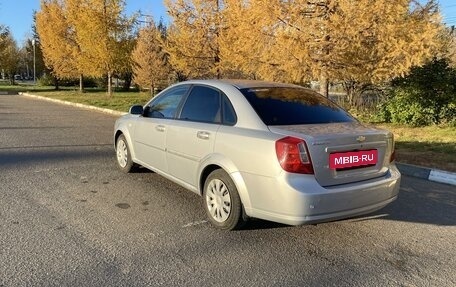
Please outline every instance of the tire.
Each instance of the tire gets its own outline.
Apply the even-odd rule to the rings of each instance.
[[[240,198],[234,183],[228,174],[224,170],[218,169],[209,174],[204,184],[203,197],[203,205],[209,220],[212,225],[218,229],[227,230],[239,229],[245,224],[246,218]]]
[[[118,138],[116,142],[116,154],[117,164],[120,170],[126,173],[132,172],[135,168],[136,164],[133,163],[127,141],[124,135],[123,134],[118,137]]]

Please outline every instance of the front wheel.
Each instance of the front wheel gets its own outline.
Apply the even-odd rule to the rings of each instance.
[[[130,150],[128,146],[128,144],[124,135],[123,134],[118,137],[116,144],[116,150],[117,164],[120,169],[124,172],[127,173],[133,171],[135,165],[131,159]]]
[[[231,230],[241,228],[246,222],[241,201],[235,185],[231,178],[225,171],[219,169],[210,173],[205,182],[203,193],[203,204],[208,217],[212,225],[220,229],[227,230]]]

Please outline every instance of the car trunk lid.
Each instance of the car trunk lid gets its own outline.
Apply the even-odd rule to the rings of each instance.
[[[286,136],[291,136],[301,138],[305,140],[309,151],[313,166],[316,180],[323,186],[329,186],[356,182],[370,179],[384,175],[388,170],[393,149],[393,138],[390,132],[372,127],[368,127],[356,122],[350,122],[346,123],[337,123],[302,125],[276,126],[268,126],[272,132]]]

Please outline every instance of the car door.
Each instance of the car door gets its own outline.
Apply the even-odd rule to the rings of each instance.
[[[165,151],[166,145],[167,129],[175,120],[175,116],[179,106],[189,88],[189,85],[182,85],[170,89],[151,101],[145,108],[143,116],[139,117],[135,125],[134,139],[133,143],[135,150],[137,161],[155,170],[161,171],[166,173],[168,171]]]
[[[195,85],[191,89],[178,118],[167,130],[167,158],[169,174],[179,179],[192,186],[197,187],[197,183],[198,177],[197,173],[199,165],[202,159],[213,152],[216,134],[220,126],[221,118],[221,93],[217,90],[210,87]]]

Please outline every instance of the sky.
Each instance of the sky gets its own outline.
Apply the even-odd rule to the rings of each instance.
[[[31,38],[32,33],[33,11],[39,10],[40,0],[0,0],[0,24],[8,26],[19,46],[22,46],[26,39]],[[140,10],[142,14],[151,15],[158,21],[162,17],[166,18],[166,11],[162,0],[126,0],[127,7],[126,8],[126,14],[130,15]]]
[[[27,38],[31,38],[31,30],[33,19],[33,11],[39,9],[40,0],[0,0],[0,24],[8,26],[17,42],[21,47]],[[152,15],[156,21],[163,17],[166,19],[166,11],[162,0],[126,0],[126,14],[129,15],[140,10],[143,14]],[[441,12],[443,17],[443,21],[449,26],[456,25],[456,0],[440,0]]]

